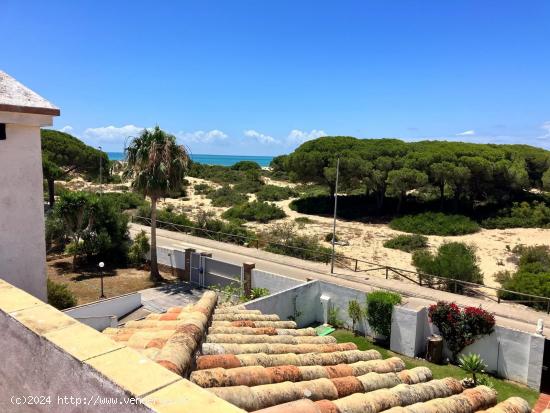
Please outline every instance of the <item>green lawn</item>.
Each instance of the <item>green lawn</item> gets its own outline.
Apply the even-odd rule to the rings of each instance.
[[[453,377],[459,380],[469,376],[458,367],[453,365],[439,365],[428,362],[424,360],[411,358],[398,354],[374,344],[365,337],[355,335],[351,332],[346,330],[338,330],[331,334],[336,338],[338,342],[354,342],[360,350],[374,349],[379,351],[384,359],[385,358],[396,356],[402,359],[405,363],[408,369],[419,366],[426,366],[432,371],[434,380],[447,377]],[[513,396],[518,396],[523,398],[529,402],[533,407],[539,396],[539,392],[528,388],[524,385],[509,381],[491,377],[495,389],[498,393],[498,400],[499,402]]]

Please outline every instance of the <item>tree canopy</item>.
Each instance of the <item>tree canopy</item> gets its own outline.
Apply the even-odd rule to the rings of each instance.
[[[274,159],[273,166],[286,171],[292,180],[325,185],[334,193],[336,160],[340,156],[340,179],[339,186],[341,190],[362,189],[366,195],[374,196],[378,207],[382,208],[385,197],[394,197],[400,202],[412,191],[435,191],[443,204],[444,199],[452,199],[456,203],[470,204],[495,200],[515,200],[517,195],[532,188],[548,187],[550,183],[550,151],[526,145],[504,145],[441,141],[406,142],[396,139],[360,139],[344,136],[330,136],[308,141],[287,156]]]
[[[109,161],[106,153],[87,145],[72,135],[55,130],[41,129],[41,139],[44,179],[48,181],[48,186],[50,206],[54,205],[54,181],[62,178],[71,172],[84,174],[88,178],[94,178],[99,175],[100,163],[100,157],[104,167],[103,170],[107,179],[109,171],[108,165]]]

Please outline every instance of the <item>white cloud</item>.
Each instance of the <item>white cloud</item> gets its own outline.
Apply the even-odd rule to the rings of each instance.
[[[456,134],[456,136],[472,136],[476,134],[475,130],[466,130],[466,131],[459,133]]]
[[[324,130],[320,130],[314,129],[308,132],[297,129],[293,129],[288,135],[287,140],[291,143],[298,143],[300,144],[310,140],[316,139],[320,137],[327,136],[327,134]]]
[[[83,134],[83,138],[88,142],[92,144],[108,144],[106,145],[120,144],[121,148],[127,139],[139,135],[144,128],[133,125],[127,125],[120,127],[110,126],[94,128],[87,128]]]
[[[72,126],[68,125],[65,126],[58,130],[66,133],[72,134],[72,133],[74,129]]]
[[[541,125],[541,129],[542,129],[545,131],[543,135],[537,137],[537,139],[544,140],[550,140],[550,121],[546,121]]]
[[[252,138],[259,142],[264,144],[277,143],[278,141],[277,139],[273,138],[274,137],[259,132],[254,130],[245,130],[244,133],[245,136]]]
[[[207,143],[212,142],[216,140],[224,140],[229,136],[221,130],[214,129],[209,131],[204,131],[200,130],[192,132],[185,132],[181,131],[176,134],[178,138],[187,143]]]

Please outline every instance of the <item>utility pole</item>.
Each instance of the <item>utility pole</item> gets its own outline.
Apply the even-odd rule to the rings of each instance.
[[[331,269],[331,274],[335,273],[334,272],[335,252],[336,225],[337,213],[338,188],[339,174],[339,165],[340,159],[338,156],[337,160],[336,173],[336,178],[334,198],[334,210],[333,223],[332,246]]]
[[[100,196],[102,193],[102,165],[102,148],[100,145],[98,148],[100,152],[99,157],[99,178],[100,192]]]

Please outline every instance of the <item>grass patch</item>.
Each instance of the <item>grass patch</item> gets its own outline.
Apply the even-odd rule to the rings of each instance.
[[[264,223],[276,219],[284,218],[286,215],[282,209],[276,205],[265,202],[253,201],[255,202],[249,202],[234,206],[223,213],[222,217],[226,219],[242,219],[248,221],[256,221]]]
[[[393,229],[415,234],[448,236],[469,234],[479,231],[479,226],[476,222],[465,216],[459,215],[447,215],[443,213],[428,212],[415,215],[409,215],[393,219],[390,223],[390,227]]]
[[[411,235],[399,235],[392,238],[384,242],[383,246],[387,248],[400,250],[406,252],[413,252],[413,251],[426,248],[428,245],[428,240],[425,236],[417,234]]]
[[[452,377],[460,380],[470,376],[457,366],[451,365],[439,365],[431,363],[421,359],[410,358],[390,351],[374,344],[364,337],[355,335],[351,332],[346,330],[338,330],[331,334],[336,338],[339,343],[352,342],[356,344],[359,350],[366,350],[373,349],[379,351],[384,359],[390,357],[396,356],[400,358],[405,362],[407,369],[422,366],[428,367],[432,371],[434,379],[441,379],[447,377]],[[533,407],[539,396],[539,392],[518,383],[491,377],[495,389],[498,393],[498,401],[500,402],[510,397],[515,396],[524,398]]]
[[[297,217],[293,220],[298,224],[310,224],[315,223],[315,221],[307,217]]]

